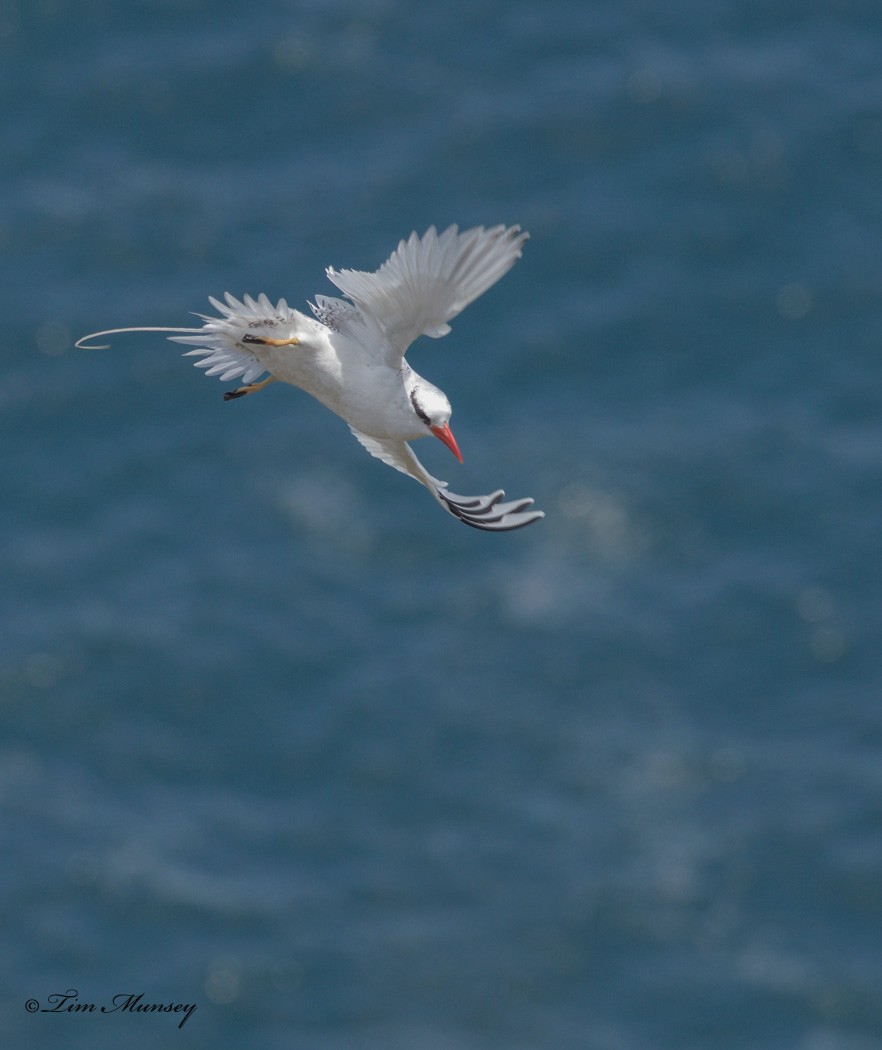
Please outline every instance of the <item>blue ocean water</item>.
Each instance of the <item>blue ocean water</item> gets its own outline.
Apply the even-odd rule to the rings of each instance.
[[[882,483],[882,13],[876,4],[623,0],[406,4],[400,0],[238,3],[197,0],[0,1],[0,301],[3,318],[0,700],[0,827],[3,839],[0,1028],[3,1046],[495,1050],[868,1050],[882,1046]],[[464,466],[424,441],[418,454],[457,491],[533,495],[548,517],[525,531],[494,536],[462,528],[411,481],[367,457],[340,421],[298,391],[280,386],[231,404],[161,336],[134,336],[102,354],[72,349],[83,333],[124,324],[181,325],[223,291],[284,296],[295,307],[330,288],[324,266],[374,269],[412,228],[517,221],[533,235],[516,269],[455,321],[452,336],[411,349],[413,365],[450,395]],[[137,1004],[196,1005],[191,1016],[138,1012]]]

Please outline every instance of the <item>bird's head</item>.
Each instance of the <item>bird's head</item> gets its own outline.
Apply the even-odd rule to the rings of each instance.
[[[448,398],[441,390],[421,379],[411,387],[409,396],[414,412],[424,426],[446,446],[462,464],[463,459],[455,439],[450,429],[449,422],[452,411]]]

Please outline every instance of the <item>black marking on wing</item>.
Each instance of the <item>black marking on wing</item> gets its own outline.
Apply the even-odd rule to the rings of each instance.
[[[471,527],[486,531],[511,531],[525,526],[544,517],[544,511],[525,511],[534,502],[532,497],[503,503],[499,502],[504,495],[504,490],[499,490],[487,496],[473,497],[462,496],[450,492],[439,486],[436,490],[446,509],[463,523]]]

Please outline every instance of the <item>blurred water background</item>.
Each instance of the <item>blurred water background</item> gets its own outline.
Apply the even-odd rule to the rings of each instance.
[[[0,0],[0,309],[3,315],[0,723],[2,1045],[28,1048],[211,1047],[400,1050],[867,1050],[882,1047],[882,484],[882,10],[877,3],[770,0],[491,0],[417,4],[394,0]],[[457,491],[533,495],[548,517],[525,531],[495,536],[462,528],[411,481],[370,459],[326,409],[282,385],[233,404],[159,336],[133,336],[101,354],[73,350],[77,336],[116,324],[182,324],[224,290],[304,301],[330,291],[325,265],[374,269],[410,230],[450,224],[520,223],[533,234],[517,268],[455,322],[451,337],[414,346],[412,364],[451,396],[463,467],[436,441],[417,451]],[[25,1002],[69,990],[100,1008],[121,993],[198,1006],[182,1030],[175,1015],[26,1013]]]

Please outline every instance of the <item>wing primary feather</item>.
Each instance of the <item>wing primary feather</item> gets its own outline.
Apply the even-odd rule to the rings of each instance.
[[[452,225],[439,235],[434,225],[420,238],[415,232],[403,241],[375,273],[328,268],[327,276],[383,334],[387,347],[381,351],[387,364],[398,364],[412,341],[423,333],[437,339],[450,331],[449,322],[502,277],[520,257],[528,235],[515,226],[498,225],[488,229],[478,227],[462,232]]]
[[[534,501],[529,498],[500,503],[505,491],[500,489],[483,496],[464,496],[449,492],[446,483],[435,478],[427,472],[406,442],[373,438],[350,426],[353,434],[369,453],[395,469],[409,475],[429,489],[436,501],[449,513],[466,525],[484,531],[510,531],[527,525],[544,517],[544,511],[525,511]]]

